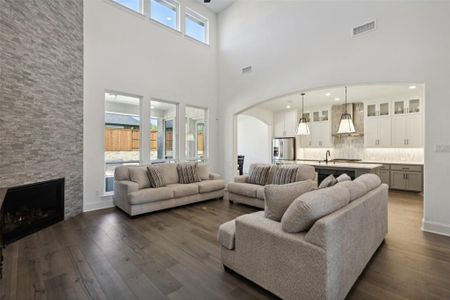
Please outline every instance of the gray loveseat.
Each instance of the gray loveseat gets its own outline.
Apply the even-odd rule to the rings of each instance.
[[[235,176],[234,182],[227,184],[227,194],[226,196],[230,202],[236,203],[240,203],[260,208],[264,208],[264,186],[262,185],[252,184],[248,183],[249,175]],[[315,169],[314,167],[305,165],[297,165],[297,174],[296,181],[302,181],[310,179],[314,180],[316,176]],[[249,170],[250,175],[255,166],[270,166],[269,173],[265,184],[271,184],[273,177],[278,169],[283,166],[266,164],[251,164]]]
[[[159,188],[151,188],[146,166],[120,166],[115,169],[114,204],[131,216],[188,204],[206,200],[217,199],[223,197],[225,184],[218,174],[209,172],[208,166],[204,164],[199,164],[198,170],[202,181],[188,184],[180,184],[177,169],[177,164],[165,163],[158,166],[167,185]]]
[[[225,267],[231,269],[284,299],[344,299],[372,256],[383,241],[388,230],[387,219],[388,185],[382,184],[376,175],[369,174],[353,181],[339,183],[334,187],[323,189],[332,197],[325,199],[325,204],[331,198],[347,197],[350,202],[339,209],[314,221],[308,231],[294,233],[289,233],[283,230],[284,223],[265,218],[263,211],[241,216],[220,226],[218,236],[222,262]],[[323,193],[323,190],[316,190],[302,195],[313,193]],[[343,191],[344,186],[349,191]],[[336,193],[340,189],[341,193]]]

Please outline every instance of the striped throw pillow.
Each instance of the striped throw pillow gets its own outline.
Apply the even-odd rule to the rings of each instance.
[[[255,166],[249,176],[248,183],[261,185],[265,185],[266,183],[270,168],[270,166]]]
[[[149,166],[147,167],[149,180],[150,182],[150,186],[153,188],[157,188],[164,187],[166,184],[164,177],[160,171],[159,167],[155,166]]]
[[[187,184],[201,181],[198,170],[198,163],[181,163],[177,165],[177,170],[179,178],[179,183],[183,184]]]
[[[294,166],[289,166],[287,167],[279,167],[276,172],[272,180],[272,184],[280,185],[287,184],[297,181],[296,180],[298,168]]]

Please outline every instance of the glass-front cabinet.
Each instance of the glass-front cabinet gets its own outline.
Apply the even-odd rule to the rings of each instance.
[[[420,104],[420,99],[410,99],[408,100],[397,100],[393,102],[394,114],[394,115],[398,115],[416,113],[420,113],[421,109]]]
[[[389,116],[390,114],[390,103],[388,102],[381,102],[379,103],[373,103],[367,104],[366,108],[366,116],[368,117],[385,116]]]

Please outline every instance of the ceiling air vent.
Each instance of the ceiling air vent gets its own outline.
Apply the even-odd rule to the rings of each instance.
[[[242,68],[242,74],[250,73],[252,70],[252,66],[249,66]]]
[[[376,29],[376,20],[369,22],[359,26],[353,28],[352,33],[353,37],[372,31]]]

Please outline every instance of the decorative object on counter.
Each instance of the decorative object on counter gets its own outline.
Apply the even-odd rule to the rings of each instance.
[[[354,133],[356,132],[353,122],[352,117],[347,111],[347,86],[345,86],[345,97],[344,110],[344,114],[342,114],[339,127],[337,133],[341,134],[345,134]]]
[[[301,117],[300,117],[297,129],[297,135],[310,135],[310,130],[308,125],[308,121],[304,115],[304,99],[305,93],[301,93],[302,99],[302,106]]]
[[[330,175],[324,179],[320,184],[318,188],[320,189],[330,187],[334,185],[338,182],[334,176],[335,175]]]

